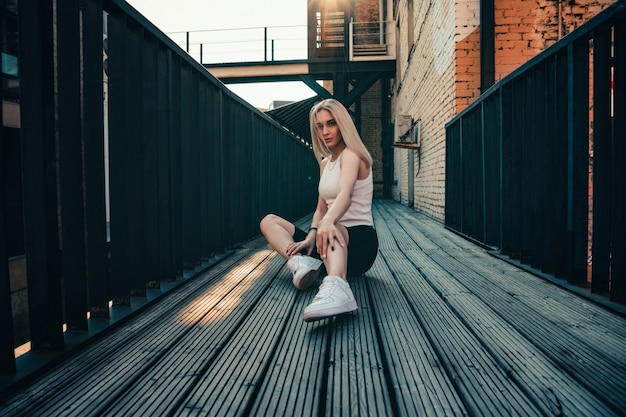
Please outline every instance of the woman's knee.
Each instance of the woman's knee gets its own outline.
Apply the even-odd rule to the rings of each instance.
[[[276,218],[277,216],[273,214],[267,214],[260,222],[260,227],[261,231],[267,230],[267,228],[271,225],[276,223]]]
[[[267,214],[260,222],[260,228],[263,234],[267,231],[273,230],[277,226],[281,226],[279,227],[285,228],[285,220],[279,216],[274,214]]]

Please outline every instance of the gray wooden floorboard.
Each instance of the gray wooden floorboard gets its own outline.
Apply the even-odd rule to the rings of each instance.
[[[303,323],[302,312],[315,295],[316,287],[301,292],[294,288],[284,260],[268,247],[262,238],[253,239],[191,281],[171,291],[139,314],[96,340],[16,394],[0,401],[0,416],[428,416],[626,416],[626,318],[518,268],[446,229],[440,223],[392,201],[376,201],[374,215],[380,243],[378,257],[370,272],[350,280],[359,308],[355,313],[313,323]],[[310,215],[298,222],[305,230],[310,221]]]

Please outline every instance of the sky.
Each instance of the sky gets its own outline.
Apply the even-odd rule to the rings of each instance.
[[[275,42],[275,59],[306,59],[306,40],[295,42],[296,38],[306,38],[307,0],[272,0],[268,2],[256,0],[232,0],[228,1],[208,0],[126,0],[129,4],[177,43],[181,44],[185,42],[186,36],[184,32],[190,32],[190,54],[199,60],[199,43],[203,43],[203,55],[218,56],[225,50],[232,52],[239,50],[240,56],[233,55],[232,61],[244,61],[244,57],[264,57],[263,46],[264,28],[268,27],[268,38],[278,38]],[[250,84],[227,84],[231,90],[256,107],[267,108],[272,101],[296,101],[316,95],[303,82],[273,82]],[[290,57],[290,51],[296,51],[297,56]],[[203,62],[208,63],[210,59],[203,58]]]

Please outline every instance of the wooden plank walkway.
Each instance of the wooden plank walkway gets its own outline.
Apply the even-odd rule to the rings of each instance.
[[[0,402],[0,416],[474,416],[626,416],[626,319],[551,283],[523,271],[450,232],[439,223],[394,202],[376,200],[374,214],[381,249],[375,265],[366,275],[350,280],[360,308],[356,313],[310,324],[302,321],[302,312],[317,290],[295,291],[283,259],[267,247],[263,238],[249,242],[199,276],[173,291],[142,313],[96,341],[13,397]]]

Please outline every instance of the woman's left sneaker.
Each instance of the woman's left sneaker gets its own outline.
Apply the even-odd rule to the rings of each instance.
[[[321,260],[305,255],[298,255],[288,259],[287,266],[293,274],[293,283],[295,287],[301,290],[305,290],[311,286],[319,276],[323,263]]]

